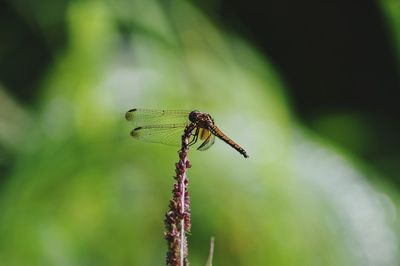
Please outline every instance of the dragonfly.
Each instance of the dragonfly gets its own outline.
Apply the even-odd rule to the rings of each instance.
[[[249,157],[246,151],[238,144],[223,133],[215,124],[214,120],[209,114],[194,110],[190,111],[184,110],[168,110],[146,109],[135,109],[137,108],[127,111],[125,116],[127,120],[133,123],[134,127],[130,134],[135,139],[142,141],[166,144],[166,145],[179,146],[181,143],[181,137],[184,131],[185,127],[191,123],[195,125],[195,128],[189,140],[189,145],[195,145],[200,139],[201,143],[197,148],[197,150],[204,151],[210,148],[215,142],[216,137],[222,140],[246,158]]]

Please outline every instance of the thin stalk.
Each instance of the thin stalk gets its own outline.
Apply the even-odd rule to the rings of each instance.
[[[169,210],[165,216],[165,239],[167,240],[168,248],[166,259],[166,264],[172,266],[185,266],[189,265],[188,258],[188,251],[186,234],[190,232],[191,225],[190,218],[190,200],[188,190],[188,181],[186,173],[191,166],[188,159],[189,141],[191,135],[195,127],[195,124],[189,124],[185,129],[182,138],[182,144],[181,149],[179,152],[179,161],[175,164],[176,168],[175,172],[176,172],[174,187],[172,191],[172,197],[169,203]]]
[[[214,237],[211,237],[210,244],[209,256],[207,261],[206,266],[212,266],[214,251],[214,241],[215,243]]]

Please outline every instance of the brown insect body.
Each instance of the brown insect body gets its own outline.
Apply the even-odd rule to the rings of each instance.
[[[128,111],[125,116],[127,120],[132,122],[134,126],[133,130],[131,132],[132,137],[139,140],[176,146],[181,144],[179,136],[180,136],[185,128],[191,123],[195,126],[195,131],[189,144],[192,145],[196,143],[199,138],[202,142],[197,149],[203,151],[208,149],[214,144],[216,136],[236,150],[246,158],[248,158],[246,151],[222,132],[215,124],[213,118],[208,114],[196,110],[192,111],[186,110],[167,110],[145,109],[137,109],[135,108]]]
[[[246,158],[249,157],[245,150],[239,145],[234,141],[227,136],[215,125],[214,120],[209,114],[200,112],[196,110],[189,113],[189,120],[196,125],[197,129],[195,133],[195,138],[193,142],[194,144],[200,134],[200,139],[205,139],[204,143],[197,149],[200,149],[206,145],[209,140],[210,136],[204,138],[206,130],[210,132],[209,135],[213,134],[222,140],[236,150]],[[200,131],[198,128],[205,129]]]

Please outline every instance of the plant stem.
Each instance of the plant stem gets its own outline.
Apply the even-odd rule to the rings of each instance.
[[[185,266],[189,265],[188,258],[188,251],[186,233],[190,232],[191,225],[190,220],[190,202],[188,190],[188,181],[186,173],[187,169],[191,167],[188,158],[189,144],[189,140],[193,130],[194,130],[195,126],[194,124],[189,124],[185,129],[182,138],[182,144],[181,149],[179,152],[179,161],[175,164],[176,168],[176,174],[175,178],[176,182],[172,191],[172,197],[169,203],[169,210],[166,214],[165,219],[165,226],[166,230],[165,235],[168,245],[168,250],[166,258],[166,264],[173,266]]]
[[[214,251],[214,241],[215,243],[214,237],[211,237],[210,244],[209,256],[207,261],[206,266],[212,266]]]

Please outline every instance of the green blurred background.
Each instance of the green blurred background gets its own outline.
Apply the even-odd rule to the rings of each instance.
[[[333,3],[282,1],[278,3],[249,4],[238,1],[170,1],[136,0],[33,1],[9,0],[0,3],[0,266],[54,265],[163,265],[166,251],[163,222],[173,182],[174,164],[177,160],[176,147],[137,142],[128,135],[132,128],[123,116],[130,108],[198,109],[212,114],[220,128],[245,148],[251,157],[247,160],[219,140],[208,152],[191,151],[190,188],[192,206],[192,233],[189,237],[189,259],[192,265],[204,265],[207,259],[210,237],[216,236],[214,265],[399,265],[399,174],[400,167],[398,105],[394,92],[399,89],[400,29],[400,3],[395,0],[350,4],[346,0]]]

